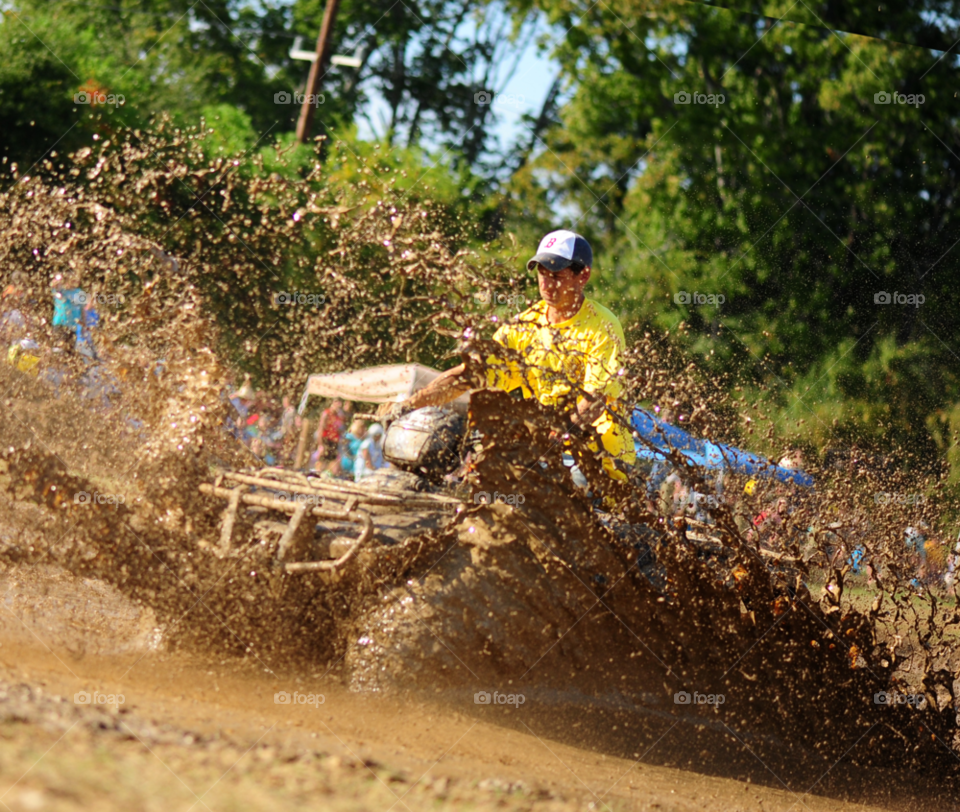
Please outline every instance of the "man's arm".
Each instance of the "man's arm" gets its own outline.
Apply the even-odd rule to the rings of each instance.
[[[415,409],[427,406],[441,406],[454,400],[462,394],[474,387],[466,373],[466,364],[461,364],[444,372],[427,386],[416,392],[404,402],[404,406]]]
[[[404,405],[412,409],[428,406],[439,406],[450,402],[474,387],[467,372],[465,364],[461,364],[443,373],[426,387],[415,393],[405,401]],[[606,405],[605,399],[602,395],[588,394],[578,400],[576,413],[572,416],[573,422],[586,426],[592,424],[603,412]]]
[[[571,417],[574,424],[590,425],[602,415],[607,406],[608,396],[619,398],[621,388],[615,373],[620,368],[620,357],[624,348],[622,333],[618,326],[608,325],[584,355],[586,364],[584,381],[585,395],[578,400],[576,413]]]

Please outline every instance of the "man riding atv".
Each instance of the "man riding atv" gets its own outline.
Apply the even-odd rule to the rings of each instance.
[[[485,381],[468,373],[466,363],[450,369],[403,403],[405,409],[444,405],[469,390],[483,385],[536,398],[541,404],[567,413],[575,427],[597,432],[588,442],[593,451],[605,450],[601,463],[612,479],[626,479],[625,468],[636,460],[633,438],[625,420],[615,417],[621,392],[621,357],[626,345],[620,321],[609,310],[583,295],[591,276],[593,256],[589,243],[581,236],[565,229],[549,233],[541,241],[536,254],[527,263],[528,271],[537,270],[541,300],[498,329],[492,340],[509,350],[503,359],[492,353],[485,359]]]

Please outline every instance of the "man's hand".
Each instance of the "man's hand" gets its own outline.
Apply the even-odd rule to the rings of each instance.
[[[391,424],[405,413],[411,410],[406,403],[389,402],[380,405],[377,410],[377,416],[385,432],[390,428]]]
[[[606,407],[606,399],[601,395],[587,394],[578,400],[576,412],[571,416],[571,421],[585,429],[600,417]]]

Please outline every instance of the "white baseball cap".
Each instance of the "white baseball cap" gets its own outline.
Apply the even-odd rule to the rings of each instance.
[[[558,230],[549,233],[540,242],[536,255],[528,261],[527,266],[528,271],[534,271],[539,263],[552,271],[560,271],[574,264],[586,267],[592,267],[593,260],[591,247],[585,238],[569,230]]]

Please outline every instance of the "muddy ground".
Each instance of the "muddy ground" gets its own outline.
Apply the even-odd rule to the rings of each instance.
[[[918,797],[884,797],[883,776],[875,776],[872,803],[864,801],[863,786],[855,799],[821,795],[821,786],[784,786],[743,748],[738,781],[675,766],[689,755],[689,730],[663,719],[661,735],[634,754],[623,752],[629,737],[608,724],[603,708],[580,704],[560,696],[529,696],[520,707],[482,707],[465,692],[408,692],[385,695],[350,691],[331,673],[271,669],[268,664],[164,653],[149,612],[129,604],[113,587],[51,571],[6,571],[0,585],[0,802],[11,809],[343,809],[418,809],[809,810],[923,809]],[[284,691],[317,697],[312,704],[275,704],[274,694]],[[82,691],[107,703],[76,704]]]

